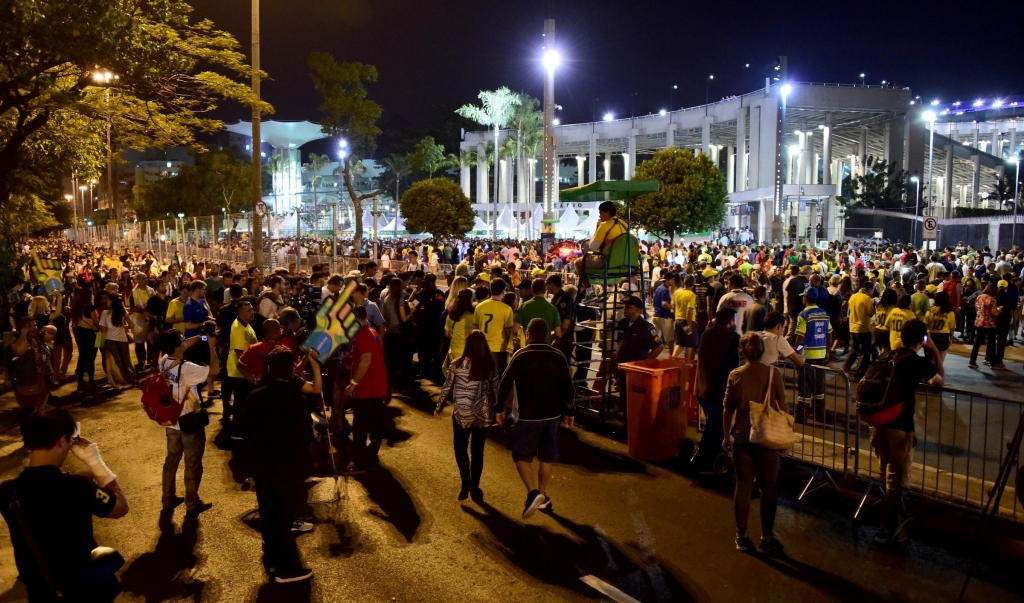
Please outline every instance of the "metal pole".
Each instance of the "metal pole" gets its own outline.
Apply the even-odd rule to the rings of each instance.
[[[920,212],[920,177],[917,180],[917,189],[915,201],[915,219],[913,224],[912,239],[911,243],[916,245],[916,235],[918,219]]]
[[[374,195],[373,202],[373,209],[372,213],[373,217],[373,258],[375,261],[379,260],[379,251],[378,247],[379,243],[378,234],[378,198]],[[360,221],[361,217],[359,217]]]
[[[337,261],[337,243],[338,239],[337,232],[337,211],[338,205],[337,203],[332,206],[332,245],[331,243],[332,251],[332,266],[336,271]],[[340,196],[339,198],[339,204],[340,202]]]
[[[493,241],[497,241],[497,223],[498,209],[499,181],[498,147],[499,133],[499,126],[495,122],[494,131],[494,160],[493,158],[494,173],[492,186],[493,192],[492,204],[494,209],[494,221],[492,225],[492,233]],[[396,197],[396,217],[395,236],[397,239],[397,207],[398,201]]]
[[[554,134],[554,65],[546,71],[544,90],[543,116],[544,120],[543,135],[543,219],[542,233],[554,233],[554,203],[557,197],[558,188],[554,147],[555,143]],[[556,50],[555,21],[547,18],[544,22],[544,34],[545,46],[552,50]]]
[[[253,241],[253,257],[255,265],[262,271],[263,265],[263,251],[262,218],[256,211],[257,204],[262,202],[262,177],[260,112],[258,106],[253,106],[252,113],[252,177]],[[251,0],[252,44],[252,91],[256,99],[260,99],[260,25],[259,0]]]

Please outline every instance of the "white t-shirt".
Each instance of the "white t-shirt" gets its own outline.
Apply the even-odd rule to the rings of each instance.
[[[111,323],[111,310],[104,310],[100,316],[100,326],[106,329],[107,340],[111,341],[127,343],[128,339],[125,330],[123,321],[116,326]]]
[[[728,308],[732,309],[736,312],[734,329],[738,334],[742,335],[742,327],[746,312],[754,305],[754,300],[748,294],[739,289],[730,291],[724,295],[721,299],[717,309]]]
[[[182,408],[181,415],[197,411],[200,398],[197,386],[206,382],[209,372],[209,367],[199,365],[186,361],[181,366],[177,366],[177,360],[166,356],[161,356],[159,363],[160,369],[168,383],[172,395],[175,399],[180,401],[185,399],[188,392],[192,394]],[[177,422],[169,429],[181,429]],[[193,345],[207,345],[206,341]]]
[[[760,360],[764,364],[770,365],[774,364],[780,360],[787,358],[796,352],[784,337],[768,332],[760,332],[764,345],[765,350]]]

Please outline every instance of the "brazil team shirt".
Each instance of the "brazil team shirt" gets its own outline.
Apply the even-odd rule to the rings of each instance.
[[[810,360],[825,359],[827,351],[828,334],[832,332],[832,327],[827,312],[816,306],[808,306],[798,314],[796,334],[804,337],[803,343],[804,347],[803,352],[804,358]]]

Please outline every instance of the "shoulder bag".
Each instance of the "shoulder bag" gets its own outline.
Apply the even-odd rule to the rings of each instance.
[[[772,381],[775,370],[770,367],[769,380],[764,402],[749,401],[749,408],[751,427],[749,442],[772,450],[789,450],[796,442],[798,438],[793,429],[794,421],[793,417],[773,404],[772,395]]]
[[[47,586],[59,600],[111,600],[122,590],[115,574],[124,564],[124,558],[120,553],[109,547],[97,547],[91,551],[89,565],[79,574],[72,579],[66,590],[56,584],[40,552],[21,509],[16,490],[12,485],[7,502],[9,508],[15,517],[27,545]]]
[[[179,416],[178,421],[179,429],[184,433],[190,434],[197,432],[209,425],[210,422],[208,413],[206,409],[202,407],[202,395],[200,391],[198,399],[194,401],[195,409],[193,412],[187,413]],[[185,401],[187,401],[192,391],[191,387],[186,388]],[[181,365],[179,365],[179,385],[181,382],[180,377]]]

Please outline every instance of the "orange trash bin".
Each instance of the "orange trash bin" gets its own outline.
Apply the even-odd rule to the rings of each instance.
[[[625,372],[629,455],[639,459],[649,461],[664,461],[678,455],[680,443],[687,438],[688,412],[695,373],[695,363],[679,358],[652,359],[620,364],[617,368]]]

